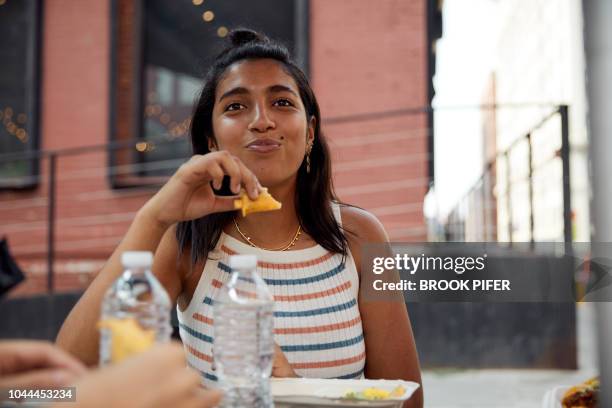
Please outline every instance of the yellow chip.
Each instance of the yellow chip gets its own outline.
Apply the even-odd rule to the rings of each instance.
[[[125,319],[107,319],[99,322],[97,327],[109,329],[111,332],[111,361],[115,363],[119,362],[133,355],[138,354],[151,348],[155,341],[155,330],[144,330],[133,317]]]
[[[243,217],[244,217],[251,213],[277,210],[282,207],[282,203],[273,198],[270,193],[269,194],[265,187],[254,202],[247,195],[245,190],[241,190],[239,199],[234,200],[234,209],[240,209]]]

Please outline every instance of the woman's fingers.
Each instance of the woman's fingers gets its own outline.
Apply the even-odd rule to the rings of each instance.
[[[235,160],[240,169],[242,176],[242,183],[249,197],[253,200],[257,199],[262,187],[261,186],[254,173],[245,165],[240,160],[236,158]]]
[[[210,176],[212,182],[215,189],[219,189],[221,188],[224,175],[224,172],[222,168],[218,163],[214,162],[212,163],[211,163],[208,169],[208,173]]]
[[[240,186],[244,185],[250,197],[255,199],[259,191],[258,187],[259,183],[253,173],[236,157],[225,151],[220,151],[201,156],[194,156],[186,168],[187,172],[193,173],[185,175],[189,183],[197,185],[210,181],[212,181],[214,189],[220,189],[225,175],[230,177],[230,187],[233,193],[238,194],[240,191]]]
[[[237,162],[238,160],[233,156],[231,154],[223,151],[216,153],[219,157],[218,159],[225,172],[230,178],[230,188],[234,194],[238,194],[240,191],[240,187],[242,183],[242,173],[240,167]]]
[[[234,203],[235,197],[216,196],[211,213],[224,212],[231,211],[235,210]]]
[[[231,189],[234,194],[240,193],[240,188],[242,184],[252,200],[256,200],[262,188],[253,172],[249,169],[236,157],[224,150],[203,155],[194,155],[188,162],[184,163],[174,175],[146,205],[145,212],[162,226],[169,226],[177,222],[196,219],[209,214],[234,210],[233,198],[215,196],[213,189],[222,189],[224,176],[229,176]]]
[[[71,384],[80,377],[80,376],[67,369],[48,368],[44,369],[32,370],[25,372],[4,377],[0,381],[0,389],[21,388],[21,389],[28,388],[36,389],[47,388],[59,388]]]
[[[84,365],[70,354],[48,342],[42,341],[18,340],[20,341],[4,341],[0,342],[0,370],[0,374],[4,375],[14,372],[19,372],[31,369],[40,368],[62,368],[77,375],[84,374],[87,370]]]
[[[181,408],[194,408],[217,407],[222,398],[222,393],[217,390],[208,390],[198,389],[191,397],[184,400],[178,405],[174,406]]]
[[[200,386],[200,379],[198,374],[191,369],[182,367],[178,370],[174,368],[171,376],[167,376],[167,380],[157,386],[153,394],[155,403],[155,407],[182,406],[182,402],[191,399]]]

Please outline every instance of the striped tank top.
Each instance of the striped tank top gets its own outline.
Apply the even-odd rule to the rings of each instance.
[[[184,311],[177,310],[180,336],[183,342],[188,364],[201,373],[204,385],[210,385],[217,381],[213,367],[212,348],[214,336],[212,305],[222,286],[229,278],[228,257],[235,254],[253,254],[258,256],[257,271],[267,284],[274,297],[274,338],[294,370],[300,377],[319,378],[357,378],[362,376],[365,364],[365,345],[358,303],[359,278],[351,251],[343,262],[341,254],[331,253],[319,245],[300,250],[279,252],[254,248],[222,232],[216,248],[210,255],[190,303]],[[332,203],[337,222],[341,224],[339,205]]]

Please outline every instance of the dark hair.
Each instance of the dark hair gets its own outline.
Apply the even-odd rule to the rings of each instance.
[[[298,170],[295,203],[298,220],[302,228],[320,245],[330,251],[347,255],[347,240],[335,218],[329,203],[333,200],[337,200],[333,189],[331,169],[330,151],[320,129],[321,121],[319,106],[306,76],[291,58],[287,48],[259,33],[248,29],[235,29],[228,34],[230,45],[219,54],[206,74],[204,85],[192,117],[190,130],[193,153],[202,155],[210,152],[208,143],[210,138],[214,138],[212,120],[216,89],[227,68],[238,61],[258,59],[272,59],[279,62],[287,73],[295,80],[308,120],[313,117],[316,119],[313,144],[310,156],[311,168],[310,173],[306,172],[305,160]],[[191,248],[192,261],[204,260],[215,247],[221,235],[222,229],[236,215],[232,212],[210,214],[199,219],[178,223],[176,235],[181,251]]]

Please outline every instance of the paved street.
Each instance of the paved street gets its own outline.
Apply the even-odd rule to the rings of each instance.
[[[543,397],[548,390],[560,385],[570,385],[579,383],[597,374],[596,340],[594,332],[595,304],[585,303],[578,306],[577,311],[578,326],[579,370],[574,371],[540,370],[429,370],[424,372],[423,382],[425,391],[425,406],[433,408],[530,408],[541,407]]]

